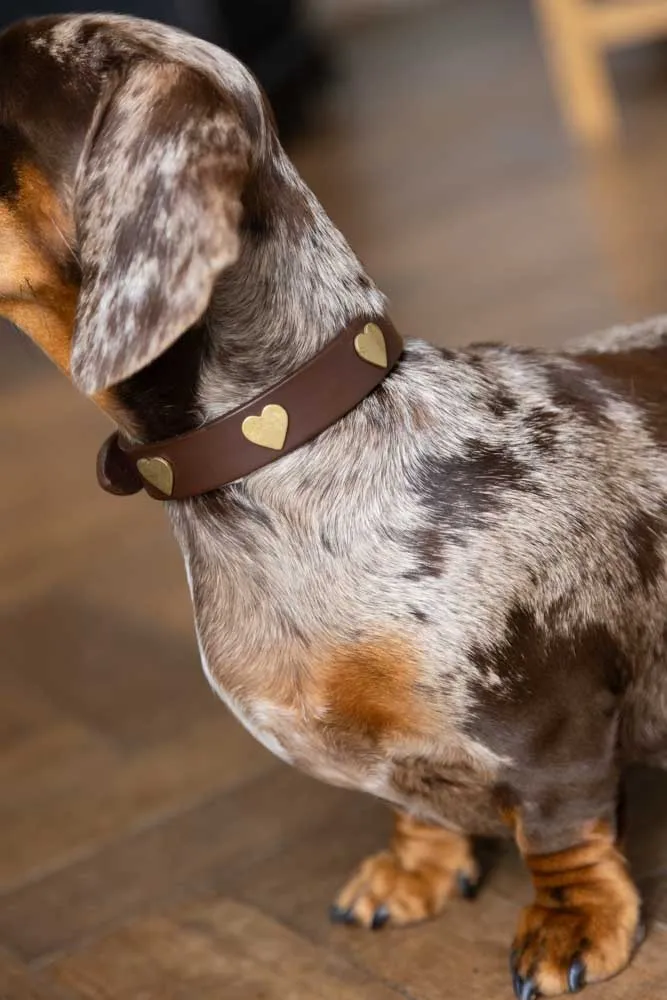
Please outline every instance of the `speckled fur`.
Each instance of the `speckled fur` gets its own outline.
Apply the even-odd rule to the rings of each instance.
[[[452,354],[412,341],[400,366],[381,391],[314,444],[262,471],[202,509],[197,501],[176,506],[171,513],[193,578],[199,633],[210,676],[238,704],[255,729],[265,731],[288,758],[300,755],[294,740],[306,740],[305,754],[313,760],[312,722],[327,706],[301,701],[321,651],[397,633],[420,655],[420,691],[433,707],[438,721],[418,741],[411,737],[386,748],[382,763],[415,753],[458,764],[458,757],[484,763],[492,776],[509,755],[463,734],[462,722],[474,715],[480,688],[503,699],[509,682],[491,653],[504,643],[510,611],[521,605],[539,626],[567,633],[596,624],[606,628],[630,661],[630,677],[650,679],[651,701],[664,696],[665,557],[664,506],[667,493],[667,460],[645,431],[636,408],[590,376],[596,414],[564,406],[558,395],[572,361],[500,347]],[[628,754],[664,744],[665,714],[654,728],[635,724],[646,715],[647,704],[627,698]],[[656,574],[645,587],[632,535],[640,515],[655,525]],[[408,802],[391,787],[377,790],[401,804],[428,807],[428,803]],[[498,413],[498,394],[513,404]],[[515,663],[512,683],[520,682],[522,664]],[[545,445],[542,428],[546,418],[551,433]],[[289,692],[278,696],[272,711],[273,689]]]
[[[487,344],[451,352],[411,339],[399,364],[379,389],[317,440],[238,483],[207,497],[166,505],[185,559],[204,666],[212,686],[253,733],[282,758],[324,779],[368,791],[425,820],[473,833],[497,833],[519,816],[526,851],[556,852],[579,842],[592,819],[614,826],[619,772],[629,759],[667,762],[667,532],[667,456],[655,428],[667,415],[667,399],[645,399],[638,383],[610,376],[595,360],[614,354],[623,360],[650,351],[667,387],[667,319],[657,319],[637,327],[615,330],[557,354]],[[169,29],[117,17],[97,16],[37,21],[23,31],[23,42],[83,96],[77,161],[54,170],[32,136],[29,144],[74,222],[81,286],[70,363],[74,380],[87,392],[112,389],[136,438],[155,439],[215,418],[254,396],[308,359],[355,316],[384,312],[386,301],[280,149],[261,93],[248,73],[227,54]],[[20,114],[0,70],[0,124]],[[181,376],[166,378],[177,357]]]

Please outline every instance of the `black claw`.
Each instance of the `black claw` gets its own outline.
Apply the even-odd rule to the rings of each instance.
[[[523,988],[520,996],[520,1000],[535,1000],[538,996],[538,991],[531,979],[526,979],[523,984]]]
[[[474,900],[477,896],[479,889],[479,883],[471,880],[466,874],[459,872],[457,877],[457,881],[460,894],[465,900]]]
[[[517,970],[517,967],[520,956],[520,950],[515,948],[510,952],[510,970],[512,974],[512,980],[515,997],[519,1000],[536,1000],[539,995],[539,991],[530,977],[524,979]]]
[[[568,989],[570,993],[576,993],[580,991],[584,988],[585,984],[586,968],[584,962],[578,957],[573,960],[570,966],[568,973]]]
[[[335,924],[353,925],[356,921],[351,909],[345,909],[335,904],[330,907],[329,914],[330,921]]]
[[[374,913],[371,925],[371,930],[378,930],[385,926],[390,918],[390,913],[386,906],[382,905]]]

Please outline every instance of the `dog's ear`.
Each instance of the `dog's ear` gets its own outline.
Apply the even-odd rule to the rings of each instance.
[[[135,63],[122,83],[115,86],[98,108],[77,172],[73,200],[81,269],[81,283],[69,365],[73,381],[90,395],[132,375],[167,349],[206,310],[216,277],[238,258],[242,190],[247,175],[251,143],[232,102],[205,77],[182,65],[144,61]]]

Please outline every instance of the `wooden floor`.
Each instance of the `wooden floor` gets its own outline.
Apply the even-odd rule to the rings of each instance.
[[[198,664],[181,561],[158,506],[144,499],[117,500],[101,494],[94,483],[94,457],[107,423],[16,336],[0,336],[0,524],[0,997],[4,1000],[399,1000],[499,1000],[510,996],[506,953],[519,906],[530,890],[513,850],[503,849],[477,903],[456,902],[440,920],[407,932],[365,933],[328,925],[326,912],[334,892],[364,853],[382,846],[389,825],[385,809],[369,799],[321,786],[279,764],[245,734],[210,693]],[[667,77],[663,51],[620,59],[616,68],[628,120],[624,151],[583,161],[566,145],[549,91],[525,0],[465,0],[360,31],[346,42],[340,82],[314,136],[293,151],[300,168],[393,299],[393,313],[403,331],[450,343],[474,339],[548,343],[618,321],[667,309]],[[640,772],[632,777],[630,850],[652,925],[647,942],[629,973],[588,995],[614,1000],[662,997],[667,986],[667,777]]]

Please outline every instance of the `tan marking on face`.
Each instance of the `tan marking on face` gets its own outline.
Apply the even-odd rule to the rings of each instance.
[[[63,278],[63,266],[67,261],[73,236],[71,221],[67,217],[54,191],[39,171],[31,164],[22,164],[17,169],[19,189],[18,196],[0,203],[0,312],[27,333],[64,372],[69,371],[69,358],[78,290],[75,284]]]
[[[70,248],[74,242],[73,222],[64,210],[55,192],[40,172],[31,163],[18,166],[19,197],[0,201],[0,313],[27,334],[49,357],[62,372],[68,374],[77,299],[79,290],[77,284],[63,277],[63,265],[72,253]],[[128,417],[120,408],[112,389],[93,396],[93,401],[117,423],[128,428]]]

